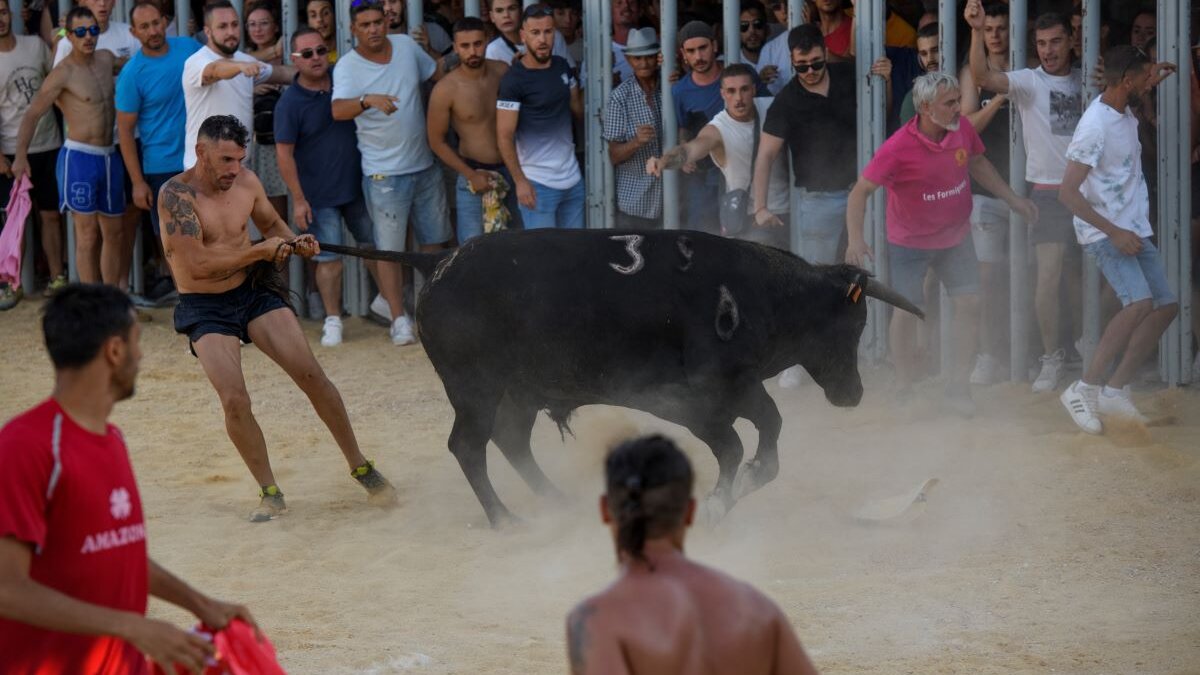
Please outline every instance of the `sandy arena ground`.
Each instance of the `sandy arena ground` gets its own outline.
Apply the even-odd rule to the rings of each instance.
[[[942,418],[935,409],[937,386],[930,383],[907,409],[895,410],[882,373],[865,373],[867,395],[859,409],[834,410],[814,387],[776,393],[785,420],[779,479],[745,500],[717,527],[693,529],[688,553],[754,583],[785,608],[818,667],[825,673],[1200,673],[1200,395],[1179,391],[1139,396],[1139,405],[1175,423],[1093,438],[1076,431],[1053,395],[1032,395],[1022,386],[1003,384],[977,393],[984,412],[972,422]],[[317,324],[303,324],[322,362],[343,393],[363,447],[404,494],[401,508],[384,512],[367,506],[330,437],[287,377],[252,346],[243,351],[249,387],[292,513],[270,524],[245,521],[257,489],[225,434],[217,398],[180,336],[171,331],[170,310],[156,310],[143,335],[144,358],[136,398],[118,405],[114,418],[127,437],[147,510],[151,555],[204,591],[250,605],[292,673],[564,673],[563,617],[579,598],[603,586],[615,574],[612,546],[596,515],[603,451],[609,441],[631,430],[665,429],[679,436],[697,467],[700,493],[710,490],[717,468],[709,451],[684,431],[638,413],[601,407],[581,410],[565,445],[544,417],[535,431],[535,452],[549,476],[572,497],[566,506],[540,503],[493,448],[491,474],[503,499],[528,522],[515,530],[492,532],[445,442],[453,418],[441,385],[420,347],[393,348],[382,329],[356,319],[347,321],[347,343],[335,350],[319,348]],[[41,344],[36,302],[27,301],[0,317],[0,344],[4,345],[0,418],[9,418],[49,394],[53,374]],[[904,493],[931,476],[941,479],[922,517],[907,525],[868,528],[850,517],[867,500]],[[150,613],[188,626],[186,614],[154,600]],[[738,428],[751,449],[756,435],[747,424]]]

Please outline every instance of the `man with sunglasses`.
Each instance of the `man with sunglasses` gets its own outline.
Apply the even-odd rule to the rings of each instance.
[[[150,212],[156,235],[159,227],[156,200],[159,189],[173,176],[183,171],[184,139],[186,132],[186,108],[184,104],[182,81],[185,61],[202,47],[196,40],[186,37],[168,37],[162,12],[155,0],[137,0],[130,13],[134,34],[141,41],[141,50],[133,55],[118,79],[116,87],[116,112],[122,157],[133,187],[132,200],[136,207]],[[135,130],[141,134],[141,157],[134,138]]]
[[[767,20],[767,13],[765,8],[759,0],[742,0],[740,7],[739,24],[741,52],[741,61],[755,67],[758,63],[761,52],[768,39],[770,29]],[[766,71],[759,73],[764,81],[769,81],[778,75],[777,71],[771,70],[769,64]]]
[[[113,146],[114,124],[113,53],[96,48],[100,28],[90,10],[77,6],[66,16],[67,38],[73,45],[71,53],[53,68],[34,97],[21,122],[12,172],[18,178],[30,170],[28,151],[38,121],[55,104],[63,111],[67,128],[67,139],[59,155],[57,166],[60,210],[68,209],[73,213],[76,238],[76,261],[80,280],[86,283],[106,283],[120,286],[120,247],[125,240],[121,217],[125,210],[124,172],[120,157]]]
[[[388,35],[383,4],[374,0],[353,0],[350,5],[351,27],[358,46],[341,57],[333,74],[332,116],[336,120],[355,120],[358,148],[362,156],[363,192],[374,227],[374,240],[380,250],[406,251],[410,214],[417,245],[428,252],[439,249],[452,238],[441,168],[436,164],[427,139],[425,110],[419,91],[423,83],[438,77],[438,63],[408,35]],[[402,306],[404,275],[399,263],[379,262],[380,292],[388,304],[392,344],[408,345],[416,342],[412,322]]]
[[[115,0],[80,0],[79,6],[89,9],[97,21],[98,30],[96,49],[110,51],[113,55],[118,72],[141,47],[139,40],[133,35],[130,24],[117,20],[110,20]],[[74,48],[70,40],[58,40],[55,52],[54,62],[57,66]]]
[[[275,109],[274,122],[275,147],[281,175],[292,197],[294,226],[301,232],[311,234],[322,244],[343,245],[343,222],[359,246],[370,247],[374,244],[373,224],[368,214],[362,190],[361,156],[357,146],[356,126],[351,120],[334,121],[331,108],[333,90],[328,48],[319,32],[302,25],[291,37],[291,58],[298,71],[293,85],[285,89]],[[343,266],[339,255],[322,251],[313,258],[316,263],[316,284],[325,312],[321,344],[324,348],[341,345],[343,333],[341,298]],[[379,287],[376,261],[366,261],[366,265]]]

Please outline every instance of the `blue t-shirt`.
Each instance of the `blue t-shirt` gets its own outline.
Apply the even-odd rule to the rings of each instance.
[[[521,169],[529,180],[550,188],[560,190],[573,187],[582,177],[575,155],[571,109],[571,92],[579,86],[567,61],[557,56],[552,56],[548,67],[529,69],[518,59],[502,77],[496,106],[498,110],[510,110],[519,112],[515,143]]]
[[[202,47],[197,41],[188,37],[167,37],[168,51],[163,56],[150,57],[140,50],[136,52],[122,70],[116,84],[115,105],[117,111],[138,114],[137,128],[141,139],[143,157],[142,171],[146,174],[180,173],[183,169],[184,142],[186,135],[186,111],[182,86],[183,65],[189,57]]]
[[[274,116],[275,143],[292,144],[300,182],[305,198],[312,208],[327,208],[345,205],[357,199],[361,192],[361,158],[357,143],[356,123],[352,120],[335,121],[332,116],[332,91],[323,92],[306,89],[295,82],[285,90],[277,104]]]

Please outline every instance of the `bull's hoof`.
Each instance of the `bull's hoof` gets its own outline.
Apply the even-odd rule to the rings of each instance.
[[[506,509],[494,514],[488,514],[490,528],[497,531],[507,529],[511,529],[525,524],[524,520],[516,516]]]
[[[778,464],[767,464],[758,459],[755,459],[746,463],[734,479],[734,493],[735,499],[740,499],[753,492],[775,479],[778,473]]]
[[[714,492],[704,499],[699,506],[699,519],[702,525],[709,527],[714,526],[722,520],[732,507],[732,503],[722,496]]]

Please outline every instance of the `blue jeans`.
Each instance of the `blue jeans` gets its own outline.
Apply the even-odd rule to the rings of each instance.
[[[369,216],[364,198],[360,194],[355,200],[346,204],[332,207],[312,207],[312,221],[308,227],[307,233],[312,234],[320,244],[342,245],[344,241],[343,232],[343,222],[356,243],[361,247],[374,247],[373,224]],[[329,262],[339,259],[338,254],[323,251],[312,259],[318,263]]]
[[[457,240],[460,245],[483,233],[482,224],[483,211],[482,196],[471,192],[468,180],[459,174],[456,181],[455,199],[456,203],[456,220]],[[499,173],[509,185],[509,191],[504,200],[505,205],[509,210],[511,217],[508,229],[521,229],[521,212],[517,200],[515,183],[507,167],[482,167]]]
[[[846,228],[846,213],[849,190],[823,192],[811,191],[799,187],[798,192],[799,211],[797,221],[799,232],[799,246],[798,255],[810,263],[819,264],[832,264],[838,262],[837,257],[839,246]]]
[[[681,190],[685,206],[684,220],[680,224],[681,228],[721,235],[719,216],[720,210],[720,170],[713,168],[706,171],[699,171],[695,173],[682,175]]]
[[[891,288],[918,307],[924,309],[924,282],[928,268],[932,267],[951,296],[978,294],[979,290],[978,264],[973,243],[969,236],[955,246],[945,249],[916,249],[888,243],[888,251],[891,280]]]
[[[1178,302],[1168,283],[1158,250],[1149,238],[1141,238],[1142,247],[1138,254],[1132,256],[1124,254],[1114,246],[1108,237],[1101,240],[1086,244],[1083,249],[1095,259],[1099,268],[1124,306],[1146,299],[1152,299],[1155,309]]]
[[[572,187],[560,190],[547,187],[532,181],[536,196],[536,205],[533,210],[521,205],[520,210],[524,228],[528,230],[553,228],[568,229],[582,229],[584,225],[585,187],[582,179]]]
[[[411,214],[415,230],[415,240],[420,245],[439,244],[449,241],[452,235],[447,216],[448,211],[441,168],[436,163],[424,170],[404,175],[363,177],[363,191],[370,217],[374,224],[374,239],[378,248],[389,251],[404,251],[406,246],[408,221]]]

